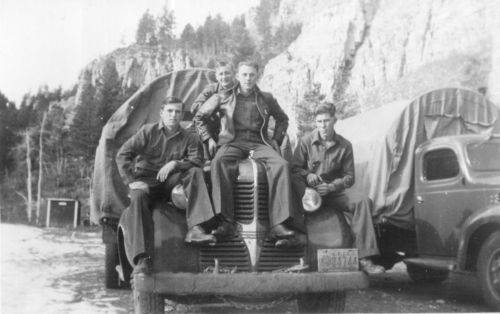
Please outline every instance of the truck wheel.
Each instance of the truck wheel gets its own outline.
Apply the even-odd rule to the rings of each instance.
[[[438,270],[424,267],[413,264],[407,263],[407,272],[409,276],[414,282],[419,283],[439,283],[447,279],[449,272],[445,270]]]
[[[297,299],[297,303],[299,312],[304,313],[339,313],[344,312],[346,295],[345,291],[336,291],[338,292],[324,293],[307,293],[299,295]]]
[[[155,293],[138,291],[135,289],[133,289],[134,313],[137,314],[164,314],[165,308],[165,302],[164,298],[160,295]]]
[[[105,287],[109,289],[116,289],[120,288],[119,283],[120,281],[118,273],[116,270],[116,267],[119,263],[118,251],[118,247],[117,243],[105,243]]]
[[[500,310],[500,230],[490,235],[483,244],[480,250],[477,262],[477,273],[480,283],[483,297],[488,305],[492,306],[495,310]]]

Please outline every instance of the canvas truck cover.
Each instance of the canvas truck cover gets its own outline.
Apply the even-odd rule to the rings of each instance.
[[[122,212],[129,204],[128,191],[119,174],[115,159],[117,151],[126,140],[138,131],[141,126],[148,123],[154,123],[159,121],[160,104],[166,97],[171,96],[181,99],[185,105],[184,111],[188,113],[191,105],[207,84],[215,81],[214,71],[207,69],[186,69],[188,70],[175,71],[158,78],[141,88],[124,103],[111,117],[104,127],[101,136],[96,152],[93,179],[91,189],[91,220],[97,224],[102,217],[119,218]]]
[[[414,169],[414,152],[419,145],[427,140],[441,136],[465,134],[500,133],[499,109],[482,95],[473,91],[457,88],[444,88],[425,93],[413,100],[395,102],[341,121],[336,124],[336,131],[352,142],[355,162],[355,185],[350,189],[350,193],[361,193],[371,198],[374,205],[372,212],[375,223],[387,222],[402,228],[413,229]]]

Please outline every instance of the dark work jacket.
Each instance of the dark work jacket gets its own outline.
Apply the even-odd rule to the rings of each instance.
[[[336,188],[336,192],[340,192],[354,184],[354,178],[355,174],[352,144],[347,139],[336,133],[332,137],[333,144],[327,146],[320,138],[318,130],[315,130],[304,136],[296,147],[293,154],[292,169],[294,173],[297,173],[306,179],[307,175],[312,173],[318,175],[327,183],[333,184]]]
[[[221,126],[218,139],[218,144],[221,145],[232,142],[235,137],[235,132],[233,120],[233,116],[236,103],[236,98],[239,87],[238,85],[232,89],[231,94],[226,97],[226,95],[214,94],[199,108],[194,118],[195,125],[202,141],[212,138],[207,124],[212,116],[216,114],[220,115]],[[257,107],[264,122],[260,129],[260,134],[264,143],[270,146],[272,146],[268,138],[267,133],[269,118],[272,116],[276,121],[273,138],[280,146],[288,128],[288,118],[275,99],[270,93],[260,91],[255,85],[255,94]]]
[[[173,134],[165,134],[163,123],[158,123],[145,125],[122,145],[117,154],[116,159],[119,172],[122,178],[126,184],[149,177],[155,178],[158,171],[168,162],[174,160],[178,162],[176,170],[183,171],[195,166],[200,166],[202,161],[203,151],[196,135],[180,127],[178,131]]]

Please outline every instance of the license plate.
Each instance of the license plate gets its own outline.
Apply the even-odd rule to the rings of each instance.
[[[318,261],[318,272],[330,272],[351,271],[355,271],[359,269],[358,254],[358,249],[317,249]]]

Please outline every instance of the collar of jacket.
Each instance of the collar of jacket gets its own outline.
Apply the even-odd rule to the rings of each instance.
[[[315,129],[313,132],[312,139],[312,144],[318,145],[324,142],[319,133],[319,130]],[[333,143],[328,145],[328,144],[325,143],[327,147],[325,148],[329,149],[331,147],[335,146],[338,142],[339,141],[337,133],[334,130],[334,134],[331,137],[326,140],[329,140],[333,142]]]
[[[173,133],[170,133],[167,128],[164,124],[163,121],[159,121],[157,125],[158,129],[166,134],[168,139],[178,136],[180,134],[184,134],[186,131],[181,127],[183,126],[179,125],[177,131]]]

